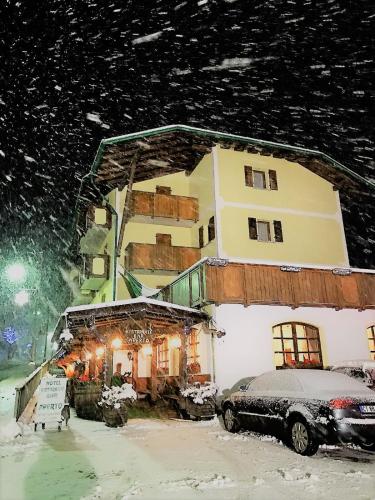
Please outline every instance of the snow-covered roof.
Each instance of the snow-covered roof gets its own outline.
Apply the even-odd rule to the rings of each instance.
[[[144,297],[136,297],[138,298],[130,299],[113,301],[94,304],[90,304],[78,306],[68,307],[65,311],[65,315],[73,312],[93,310],[109,308],[113,308],[119,306],[124,306],[143,303],[146,304],[156,305],[157,306],[190,312],[196,314],[200,312],[196,309],[167,302]]]

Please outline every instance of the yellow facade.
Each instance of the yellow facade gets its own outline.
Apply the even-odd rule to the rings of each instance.
[[[125,249],[130,242],[156,244],[156,233],[171,234],[172,246],[199,247],[199,228],[203,226],[204,244],[201,250],[201,257],[218,256],[223,258],[290,263],[343,266],[348,265],[345,239],[343,231],[340,206],[337,194],[330,183],[297,163],[275,158],[217,147],[210,154],[206,154],[190,175],[181,172],[134,184],[133,190],[156,192],[156,186],[169,186],[172,194],[197,198],[199,203],[199,220],[190,227],[147,222],[136,222],[131,219],[126,225],[123,243],[120,256],[117,260],[117,268],[125,265]],[[111,256],[109,279],[96,294],[94,301],[112,300],[115,223],[112,227],[101,251]],[[147,271],[135,275],[137,279],[150,288],[164,286],[175,279],[175,275]],[[269,223],[270,241],[260,241],[249,237],[249,218]],[[255,172],[264,172],[265,188],[250,187],[245,184],[244,166],[250,166]],[[126,188],[121,192],[113,190],[108,198],[111,205],[118,214],[122,214],[126,196]],[[123,279],[117,271],[116,299],[130,298]],[[215,239],[208,243],[208,223],[215,216]],[[282,229],[282,242],[275,240],[274,221],[280,221]],[[277,189],[270,189],[269,169],[277,173]]]
[[[348,265],[346,247],[341,220],[341,209],[331,184],[327,181],[298,164],[281,159],[217,148],[217,165],[215,170],[217,178],[217,201],[218,207],[216,215],[220,220],[222,257],[273,261],[278,262],[344,266]],[[257,241],[249,238],[248,218],[254,218],[258,221],[268,222],[271,234],[270,241]],[[245,165],[251,166],[253,170],[263,172],[266,180],[266,189],[246,186],[244,169]],[[273,221],[281,221],[283,242],[274,242]],[[272,191],[269,187],[269,169],[276,172],[278,189]]]

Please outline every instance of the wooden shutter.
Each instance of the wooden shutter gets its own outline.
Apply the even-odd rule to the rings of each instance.
[[[245,178],[245,185],[251,187],[253,187],[253,175],[252,170],[253,170],[251,166],[246,166],[245,164],[244,168]]]
[[[170,195],[171,193],[171,187],[163,186],[156,186],[156,193],[159,194]]]
[[[283,237],[282,226],[281,221],[274,221],[274,227],[275,241],[278,242],[283,242]]]
[[[277,175],[275,170],[269,170],[269,185],[271,190],[278,190]]]
[[[215,219],[213,215],[209,220],[208,229],[208,238],[209,242],[215,239]]]
[[[200,227],[199,228],[199,248],[203,248],[204,244],[204,227],[202,226]]]
[[[159,245],[171,246],[171,235],[169,234],[165,234],[157,233],[156,236],[156,244]]]
[[[250,239],[257,240],[258,237],[257,232],[257,225],[256,218],[248,218],[249,235]]]

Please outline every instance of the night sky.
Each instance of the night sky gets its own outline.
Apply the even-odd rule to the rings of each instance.
[[[2,0],[0,10],[0,120],[1,126],[0,169],[2,254],[9,261],[15,254],[26,255],[42,266],[52,294],[56,293],[58,266],[65,266],[75,203],[81,177],[88,172],[101,138],[174,123],[182,123],[317,149],[325,152],[368,179],[374,180],[374,57],[375,9],[372,1],[326,0],[265,0],[152,1],[100,1],[58,0],[20,1]],[[374,204],[369,196],[348,193],[342,198],[352,266],[375,267],[374,243],[375,239]]]

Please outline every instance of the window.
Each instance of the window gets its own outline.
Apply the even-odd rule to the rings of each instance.
[[[157,346],[157,370],[163,374],[169,375],[169,352],[168,339],[164,338],[161,343],[160,342]]]
[[[294,367],[322,367],[322,357],[319,333],[319,329],[311,325],[300,323],[292,322],[277,325],[273,327],[273,343],[274,359],[276,367],[281,367],[285,366]]]
[[[367,329],[368,343],[371,356],[372,359],[375,360],[375,325],[373,325],[368,328]]]
[[[200,339],[199,341],[199,333],[196,329],[192,329],[188,337],[187,356],[187,369],[188,373],[192,374],[196,374],[201,373],[201,366],[199,362],[199,355],[198,351]]]
[[[187,359],[188,365],[197,362],[199,357],[198,351],[199,341],[199,334],[197,330],[193,329],[192,328],[191,332],[188,337],[188,344]]]
[[[209,220],[208,229],[208,240],[209,242],[215,239],[215,219],[213,215]]]
[[[266,189],[266,177],[265,172],[253,170],[253,187],[260,189]]]
[[[171,235],[169,234],[165,234],[157,233],[156,236],[156,244],[158,245],[171,246]]]
[[[204,227],[202,226],[200,226],[198,232],[199,248],[203,248],[204,244]]]
[[[156,186],[156,194],[171,195],[171,187],[163,186]]]
[[[270,226],[269,222],[261,221],[257,221],[257,232],[258,238],[257,236],[258,241],[271,241]]]
[[[278,190],[277,174],[275,170],[268,170],[268,177],[266,171],[260,170],[255,170],[250,166],[246,165],[244,166],[245,184],[246,186],[261,189]]]
[[[279,242],[283,242],[283,234],[281,221],[273,221],[273,223],[266,221],[257,220],[256,218],[248,218],[249,237],[250,239],[265,242],[272,242],[270,241]],[[273,227],[273,236],[271,231],[271,227]]]

